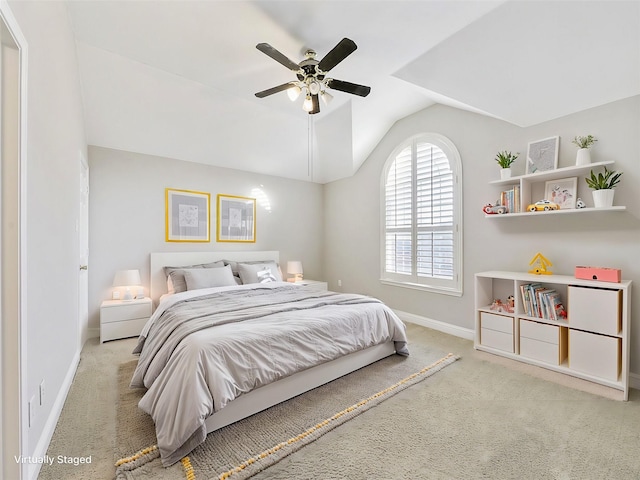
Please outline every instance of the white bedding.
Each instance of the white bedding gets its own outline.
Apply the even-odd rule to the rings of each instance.
[[[268,283],[188,291],[164,298],[142,332],[136,351],[140,351],[140,359],[130,385],[149,388],[138,405],[153,417],[156,427],[158,444],[163,464],[167,466],[176,462],[205,439],[204,420],[242,394],[316,365],[377,344],[394,341],[398,353],[407,354],[405,326],[390,309],[377,300],[365,296],[312,291],[303,287],[284,282]]]

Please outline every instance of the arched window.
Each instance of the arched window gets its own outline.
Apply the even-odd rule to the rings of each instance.
[[[462,196],[461,161],[459,154],[452,142],[440,135],[430,133],[416,136],[398,146],[387,161],[382,176],[382,204],[384,208],[382,215],[382,282],[391,284],[456,295],[462,295]]]

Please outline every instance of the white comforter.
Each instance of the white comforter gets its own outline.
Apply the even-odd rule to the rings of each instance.
[[[359,295],[312,291],[302,287],[282,282],[228,287],[180,293],[163,300],[143,331],[135,352],[141,355],[130,386],[148,388],[138,406],[151,415],[156,425],[157,441],[163,464],[167,466],[178,461],[206,438],[205,419],[240,395],[289,375],[368,347],[393,340],[398,354],[408,354],[404,324],[390,309],[376,299]]]

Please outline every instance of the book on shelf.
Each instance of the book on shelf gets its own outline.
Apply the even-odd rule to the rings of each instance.
[[[517,213],[521,211],[520,198],[520,187],[516,185],[512,188],[508,190],[502,191],[500,195],[500,205],[507,207],[507,213]]]
[[[520,284],[521,297],[523,306],[523,310],[529,317],[542,318],[557,321],[566,318],[566,313],[559,294],[555,289],[548,288],[539,283]]]

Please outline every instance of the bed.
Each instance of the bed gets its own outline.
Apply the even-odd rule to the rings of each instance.
[[[139,404],[140,408],[152,416],[156,427],[159,449],[163,465],[168,466],[178,461],[204,440],[207,434],[395,353],[408,354],[404,324],[389,308],[377,300],[358,295],[318,291],[283,281],[272,266],[279,264],[279,251],[256,251],[252,252],[203,252],[151,253],[150,258],[150,294],[156,310],[141,333],[136,351],[140,356],[131,386],[148,388]],[[178,267],[208,264],[207,273],[190,269],[182,271],[194,288],[169,295],[165,266]],[[233,263],[243,273],[250,272],[243,285],[228,283],[211,285],[198,279],[214,275],[227,277]],[[268,271],[266,264],[272,265],[267,283],[259,283],[252,274],[261,275]],[[224,260],[224,269],[216,267]]]

